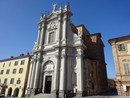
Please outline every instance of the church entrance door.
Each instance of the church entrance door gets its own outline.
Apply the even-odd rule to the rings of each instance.
[[[52,80],[52,76],[46,76],[45,80],[45,84],[44,93],[51,93],[51,86]]]

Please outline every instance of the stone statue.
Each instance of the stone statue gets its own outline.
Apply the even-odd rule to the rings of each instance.
[[[56,11],[57,5],[56,3],[52,3],[53,9],[53,11]]]

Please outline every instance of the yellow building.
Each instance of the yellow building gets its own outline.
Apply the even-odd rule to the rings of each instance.
[[[115,67],[116,71],[116,84],[118,92],[118,95],[125,96],[130,96],[130,35],[126,36],[115,38],[109,40],[109,42],[112,47],[113,54],[114,58]]]
[[[23,97],[24,95],[27,82],[27,80],[29,69],[29,62],[30,56],[28,53],[27,55],[21,54],[20,56],[16,57],[11,56],[11,58],[2,60],[0,60],[0,94],[3,95],[8,96],[19,97]]]

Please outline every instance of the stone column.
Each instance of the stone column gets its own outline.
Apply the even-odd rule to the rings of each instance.
[[[66,74],[66,66],[65,68],[66,64],[65,66],[66,62],[65,64],[66,60],[66,56],[65,58],[66,50],[64,48],[62,51],[61,63],[60,68],[60,83],[59,92],[59,96],[60,98],[64,98],[65,94],[64,96],[65,92],[65,88],[66,80],[65,82]]]
[[[39,23],[38,30],[38,34],[37,41],[37,45],[39,45],[41,33],[41,27]]]
[[[34,79],[36,66],[36,57],[34,57],[34,59],[33,66],[31,67],[33,67],[32,70],[31,80],[30,84],[30,88],[33,89]]]
[[[43,23],[42,26],[41,32],[39,45],[39,49],[42,49],[43,43],[44,39],[43,41],[44,37],[44,33],[45,29],[44,31],[45,27],[44,29],[45,25]]]
[[[56,36],[56,40],[58,46],[59,45],[61,38],[62,30],[61,17],[61,15],[58,19],[58,29],[57,27],[58,31]]]
[[[54,84],[52,93],[54,97],[55,98],[57,98],[57,95],[56,94],[58,90],[59,86],[59,61],[60,63],[59,54],[59,50],[60,49],[56,50],[56,55],[55,53],[56,59],[55,65],[56,63],[54,71],[54,78],[55,76],[54,80]]]
[[[63,19],[63,23],[62,36],[62,44],[66,44],[66,39],[67,27],[67,19],[66,21],[67,17],[66,15]]]
[[[77,98],[82,98],[83,86],[83,61],[82,48],[80,48],[76,51],[78,52],[77,57]]]
[[[72,90],[71,86],[72,84],[72,76],[71,78],[72,74],[71,75],[72,71],[71,73],[72,69],[71,58],[72,58],[70,53],[72,52],[69,52],[67,56],[67,90]],[[70,50],[69,49],[69,51],[70,51]]]
[[[34,84],[33,87],[35,89],[35,93],[38,93],[38,83],[40,70],[40,61],[41,59],[40,54],[39,52],[37,59],[37,61],[35,69]]]
[[[40,76],[39,83],[38,92],[42,92],[42,90],[43,84],[42,86],[43,80],[43,70],[41,66],[40,67],[40,74],[39,78]]]
[[[31,89],[30,85],[32,76],[33,62],[33,59],[31,59],[30,63],[30,67],[28,79],[27,86],[26,91],[27,89],[27,94],[30,94],[30,87]]]

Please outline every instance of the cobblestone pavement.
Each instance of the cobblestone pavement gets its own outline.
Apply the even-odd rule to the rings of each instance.
[[[90,96],[88,97],[82,97],[85,98],[130,98],[130,96]]]
[[[118,96],[116,91],[110,91],[105,93],[102,95],[92,96],[82,97],[85,98],[130,98],[130,96]]]

